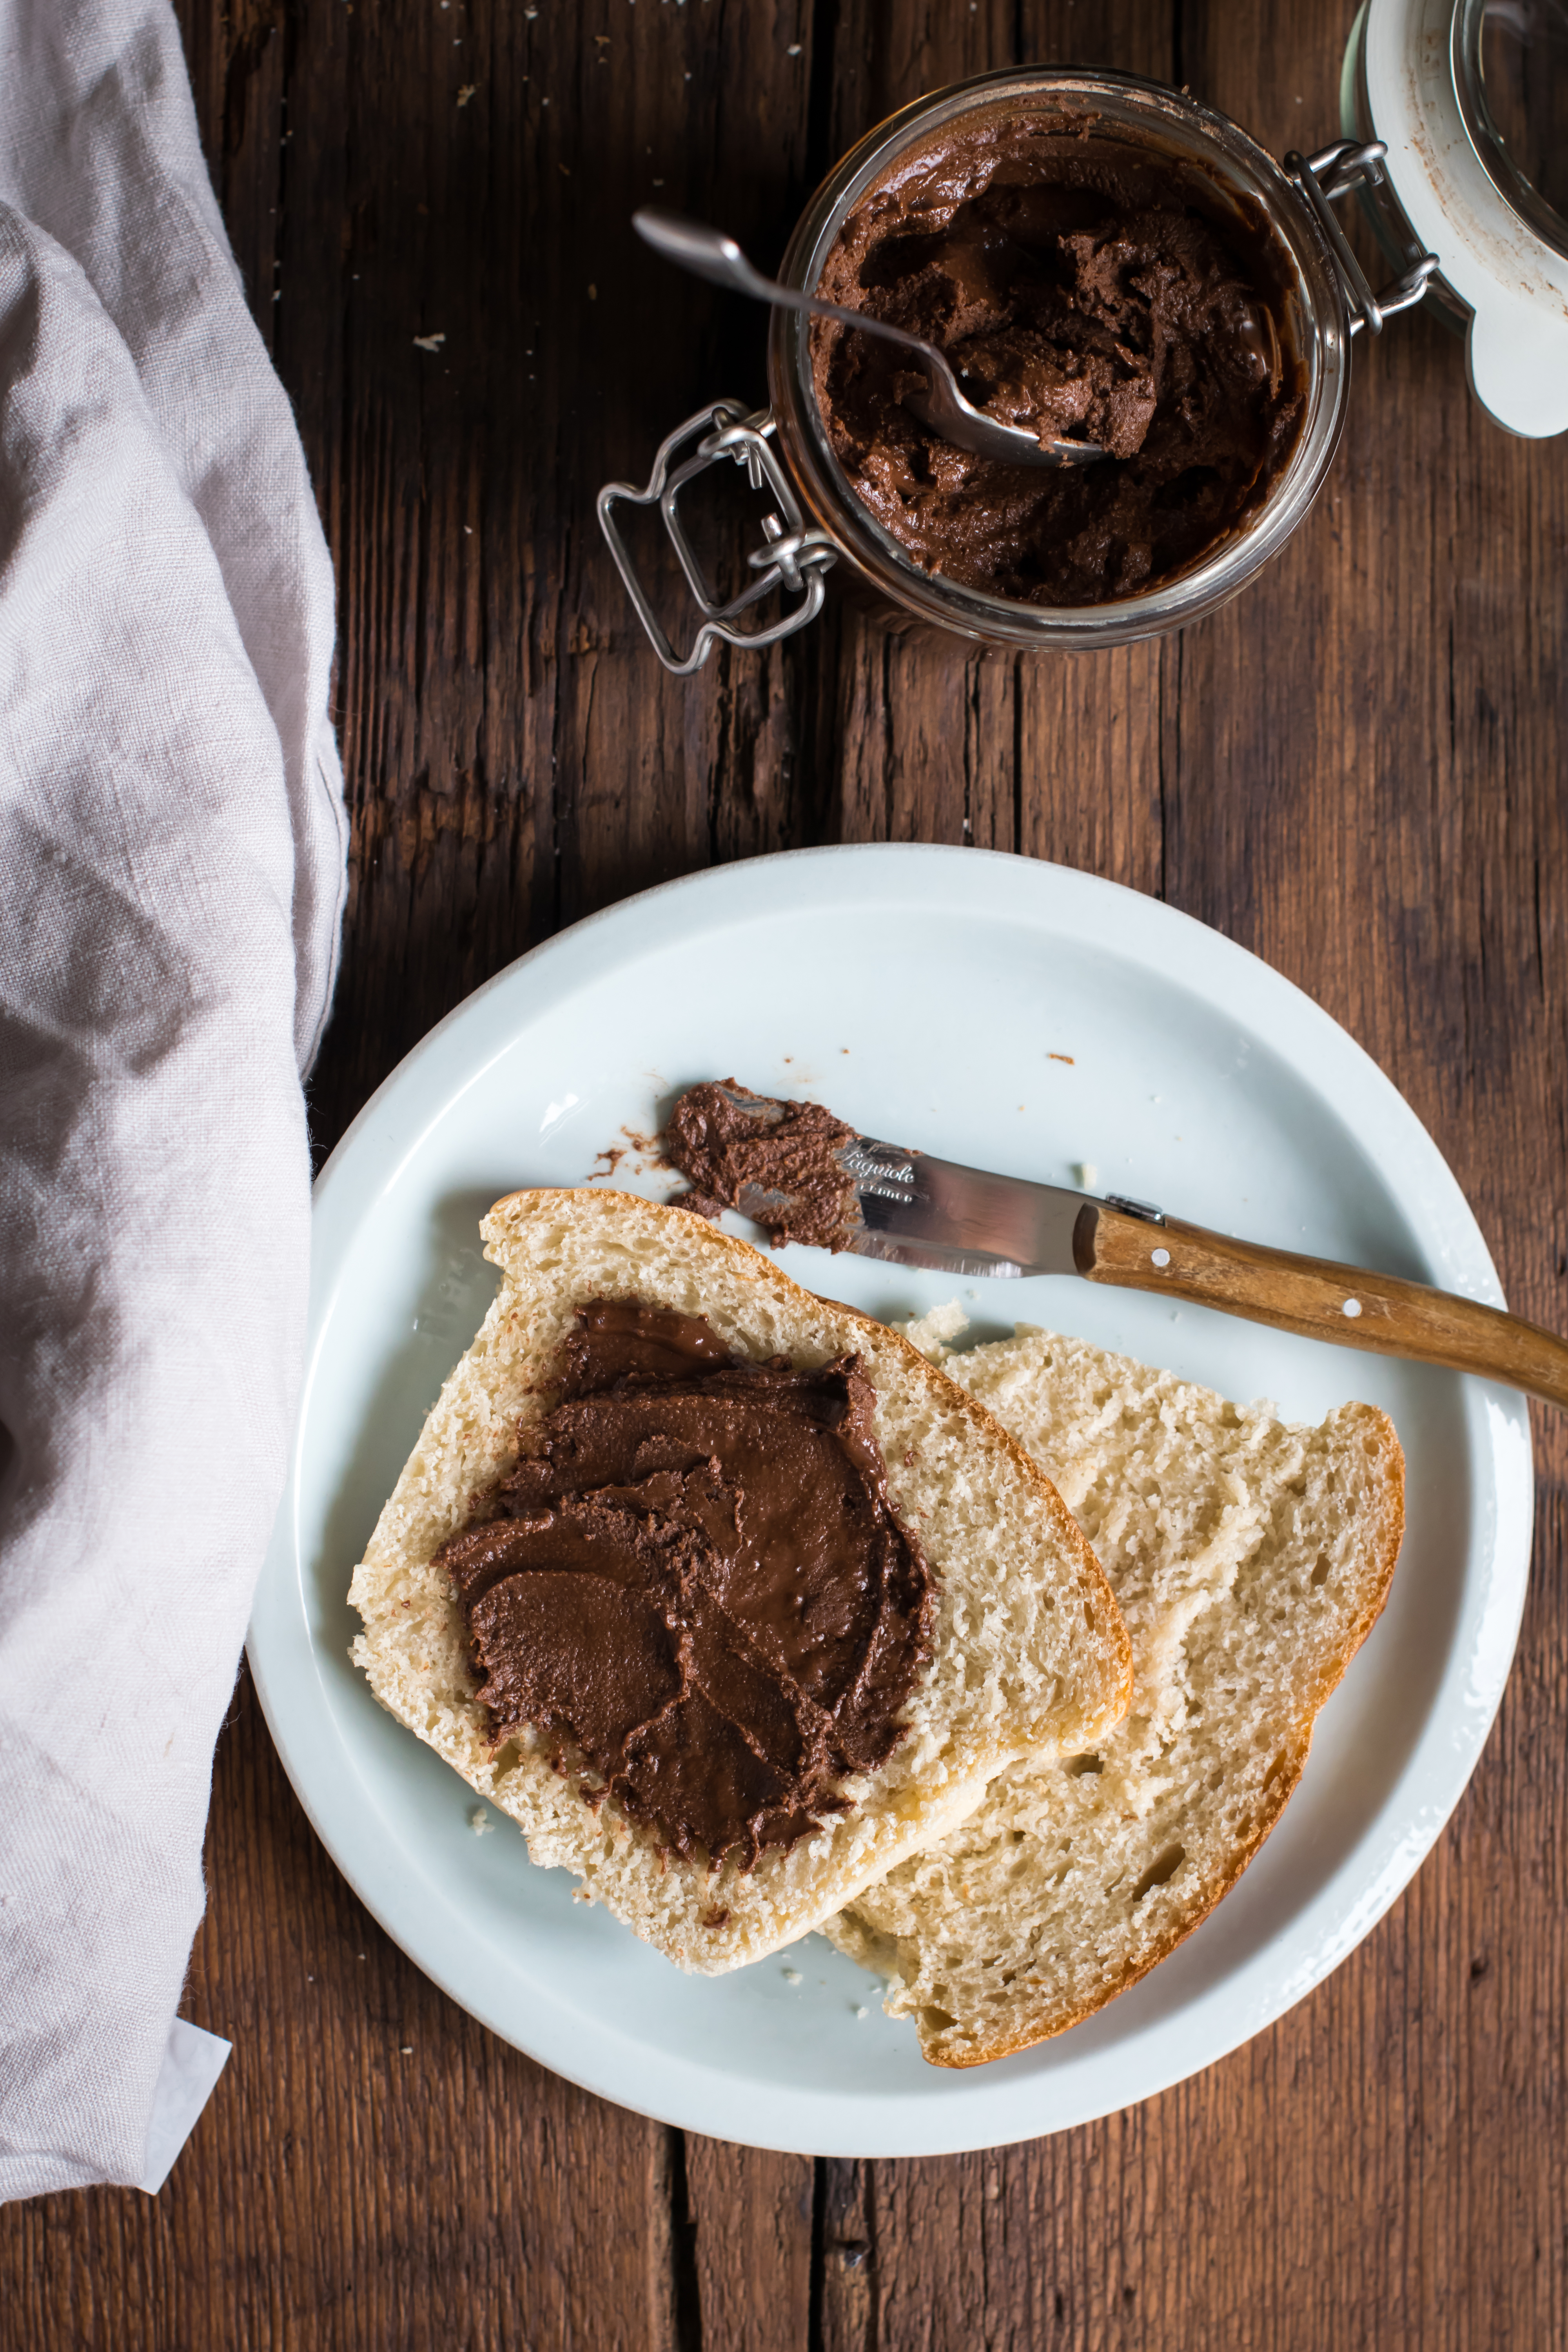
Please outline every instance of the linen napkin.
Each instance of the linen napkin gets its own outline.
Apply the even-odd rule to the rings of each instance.
[[[167,0],[0,0],[0,2197],[160,2177],[219,2066],[172,2029],[204,1893],[200,1855],[211,1764],[279,1493],[299,1370],[308,1267],[309,1169],[301,1083],[330,1005],[345,868],[341,775],[327,709],[333,632],[331,574],[289,408],[250,320],[201,152],[178,36]]]

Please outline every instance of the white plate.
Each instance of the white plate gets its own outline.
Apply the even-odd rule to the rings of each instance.
[[[274,1740],[320,1836],[358,1894],[409,1956],[468,2011],[547,2065],[616,2102],[716,2137],[812,2153],[879,2156],[956,2151],[1046,2134],[1142,2099],[1229,2052],[1301,1998],[1363,1937],[1418,1867],[1473,1769],[1502,1692],[1522,1608],[1533,1504],[1528,1412],[1512,1392],[1067,1279],[973,1284],[791,1247],[783,1262],[796,1277],[889,1318],[961,1294],[981,1336],[1027,1319],[1080,1335],[1304,1420],[1354,1394],[1391,1411],[1409,1462],[1409,1529],[1389,1609],[1321,1721],[1300,1793],[1238,1889],[1171,1960],[1096,2018],[1045,2047],[973,2072],[927,2067],[910,2025],[882,2015],[879,1987],[820,1939],[717,1980],[686,1978],[600,1910],[575,1903],[565,1874],[534,1870],[511,1823],[476,1836],[468,1786],[378,1706],[349,1661],[348,1578],[429,1406],[494,1293],[475,1228],[491,1200],[521,1185],[585,1181],[606,1148],[657,1127],[657,1104],[699,1076],[734,1075],[759,1090],[815,1094],[865,1130],[997,1170],[1071,1182],[1075,1165],[1206,1224],[1501,1301],[1489,1253],[1444,1160],[1393,1087],[1339,1027],[1290,984],[1218,935],[1162,905],[1076,872],[976,850],[875,845],[807,852],[726,867],[652,891],[578,926],[502,972],[425,1039],[359,1116],[318,1183],[306,1382],[290,1479],[255,1606],[248,1654]],[[663,1195],[632,1155],[616,1180]]]

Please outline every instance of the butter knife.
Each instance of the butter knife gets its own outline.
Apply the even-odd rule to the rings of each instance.
[[[1424,1285],[1233,1238],[1183,1221],[1145,1202],[1000,1176],[868,1137],[858,1137],[836,1155],[854,1193],[837,1244],[859,1255],[968,1276],[1075,1275],[1089,1282],[1156,1293],[1317,1339],[1474,1373],[1568,1407],[1568,1342],[1543,1328],[1478,1302]],[[772,1228],[788,1225],[788,1196],[746,1184],[737,1199],[742,1213]]]

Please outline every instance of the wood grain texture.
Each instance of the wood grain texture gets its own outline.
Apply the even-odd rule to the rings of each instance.
[[[776,2155],[689,2136],[685,2146],[695,2299],[689,2331],[704,2344],[743,2346],[755,2352],[795,2352],[809,2342],[812,2309],[814,2164],[810,2158]]]
[[[1317,509],[1242,600],[1175,639],[1097,656],[992,657],[888,639],[837,598],[812,635],[679,685],[652,662],[591,522],[599,483],[644,477],[658,436],[712,396],[762,396],[763,314],[645,263],[625,218],[646,197],[721,221],[766,263],[820,173],[879,114],[945,79],[1023,58],[1102,60],[1191,85],[1279,150],[1333,134],[1345,0],[180,0],[204,137],[259,326],[295,403],[341,582],[340,710],[353,836],[343,981],[311,1098],[322,1150],[420,1034],[489,974],[560,925],[634,888],[721,859],[833,838],[970,841],[1066,861],[1163,897],[1261,953],[1344,1022],[1415,1104],[1470,1195],[1517,1312],[1568,1329],[1568,448],[1510,441],[1468,400],[1459,344],[1419,316],[1358,351],[1346,440]],[[0,2342],[21,2352],[238,2347],[636,2347],[636,2352],[1531,2352],[1568,2340],[1564,1869],[1568,1835],[1568,1440],[1555,1415],[1539,1421],[1540,1508],[1533,1582],[1515,1675],[1470,1791],[1406,1894],[1340,1970],[1275,2027],[1197,2079],[1097,2126],[959,2160],[811,2165],[689,2141],[572,2089],[500,2044],[436,1992],[367,1917],[312,1839],[243,1682],[216,1763],[208,1888],[185,2009],[237,2042],[228,2072],[162,2196],[63,2196],[0,2215]]]
[[[1263,1245],[1167,1218],[1156,1223],[1091,1203],[1080,1211],[1073,1239],[1078,1272],[1090,1281],[1173,1296],[1279,1328],[1367,1350],[1458,1369],[1508,1384],[1561,1408],[1568,1408],[1568,1342],[1539,1326],[1430,1286]]]

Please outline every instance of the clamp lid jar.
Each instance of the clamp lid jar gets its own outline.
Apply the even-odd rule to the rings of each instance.
[[[1346,245],[1330,202],[1378,170],[1378,153],[1342,142],[1310,159],[1292,152],[1279,164],[1236,125],[1183,93],[1123,74],[1036,69],[987,75],[915,102],[866,136],[828,175],[798,222],[778,275],[785,285],[816,291],[859,206],[873,212],[893,182],[909,183],[945,144],[1027,134],[1039,152],[1073,158],[1090,152],[1164,194],[1166,215],[1201,217],[1218,237],[1258,257],[1269,356],[1263,367],[1289,377],[1293,430],[1205,540],[1142,582],[1113,578],[1113,593],[1088,595],[1045,562],[1025,593],[990,593],[983,568],[963,578],[944,572],[941,551],[888,528],[846,470],[823,400],[822,331],[790,311],[775,311],[769,344],[770,411],[746,417],[739,404],[720,404],[672,435],[647,489],[609,484],[598,501],[605,536],[662,659],[681,672],[698,667],[713,643],[767,643],[813,616],[827,566],[888,615],[987,646],[1094,648],[1173,630],[1229,601],[1276,552],[1306,513],[1331,462],[1345,416],[1351,338],[1420,299],[1433,259],[1426,256],[1381,298],[1373,294]],[[743,460],[773,497],[748,587],[726,603],[711,593],[680,528],[675,501],[692,474],[726,455]],[[659,505],[700,610],[701,626],[689,654],[679,656],[650,610],[616,527],[615,507],[625,499]],[[758,631],[741,623],[772,584],[796,591],[796,606]],[[1049,486],[1070,478],[1027,469],[1031,494],[1049,520]],[[1114,488],[1119,461],[1110,457],[1069,477]],[[995,467],[1003,486],[1026,469]]]
[[[1466,336],[1468,372],[1476,397],[1497,423],[1524,437],[1546,437],[1568,430],[1568,6],[1563,0],[1365,0],[1352,27],[1342,79],[1341,120],[1349,137],[1375,140],[1385,153],[1384,170],[1367,205],[1385,252],[1399,261],[1431,244],[1443,257],[1429,289],[1432,304]]]

